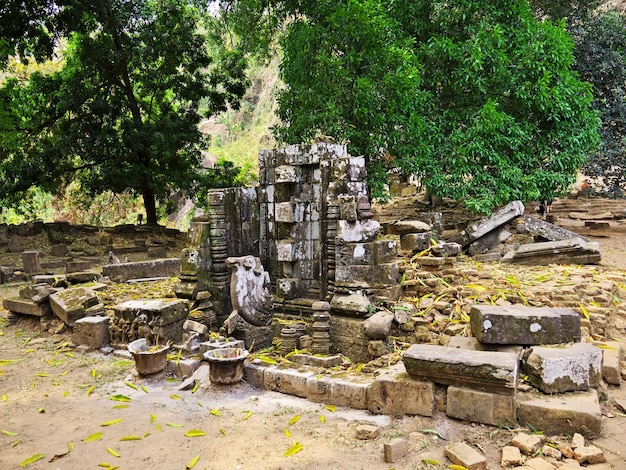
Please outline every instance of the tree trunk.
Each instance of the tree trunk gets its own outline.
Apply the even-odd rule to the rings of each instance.
[[[142,194],[145,208],[146,212],[146,225],[158,225],[157,215],[156,210],[156,205],[155,194],[153,189],[145,186],[142,190]]]

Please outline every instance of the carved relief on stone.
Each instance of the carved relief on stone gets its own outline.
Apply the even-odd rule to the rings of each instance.
[[[241,321],[256,326],[268,326],[272,323],[273,311],[273,298],[269,290],[270,282],[269,274],[264,269],[259,258],[249,255],[241,257],[230,257],[226,259],[226,264],[231,268],[231,279],[230,292],[233,311],[223,324],[230,335],[235,329],[241,329]]]

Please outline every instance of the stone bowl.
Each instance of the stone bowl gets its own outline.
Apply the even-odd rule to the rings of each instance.
[[[247,350],[240,348],[220,348],[205,352],[203,356],[209,363],[209,378],[212,383],[221,384],[231,384],[236,383],[242,380],[244,371],[243,365],[245,360],[249,354]]]
[[[151,375],[163,371],[167,364],[167,354],[169,350],[169,346],[163,345],[150,348],[148,347],[146,338],[141,338],[132,342],[128,345],[128,349],[134,358],[137,372],[141,375]]]

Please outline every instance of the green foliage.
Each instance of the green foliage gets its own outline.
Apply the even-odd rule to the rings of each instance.
[[[286,86],[278,96],[278,112],[283,122],[276,129],[277,138],[288,143],[306,142],[320,135],[348,143],[351,154],[366,156],[372,194],[381,197],[388,169],[419,175],[434,194],[465,200],[468,206],[482,213],[515,199],[528,200],[551,197],[565,190],[588,154],[597,144],[599,120],[590,107],[591,87],[577,79],[572,70],[573,44],[562,23],[536,20],[526,1],[420,1],[391,3],[374,0],[349,0],[340,2],[275,1],[294,15],[281,42],[284,55],[280,70]]]
[[[206,112],[210,114],[224,111],[228,105],[235,107],[247,84],[244,58],[239,51],[226,51],[214,60],[209,56],[206,39],[197,32],[199,15],[192,3],[175,0],[145,0],[130,2],[119,0],[101,0],[94,2],[61,3],[55,25],[72,30],[64,55],[65,65],[61,71],[46,75],[35,73],[25,84],[9,79],[1,91],[5,108],[0,111],[0,139],[7,143],[0,164],[0,198],[5,204],[17,202],[32,185],[51,192],[65,181],[78,180],[82,189],[93,196],[109,189],[117,194],[126,191],[143,197],[148,224],[157,224],[156,200],[166,200],[174,189],[191,187],[199,177],[201,146],[207,143],[196,127],[202,117],[197,104],[206,96]]]
[[[586,175],[600,178],[609,194],[616,197],[621,196],[626,185],[626,100],[626,18],[623,14],[606,13],[591,18],[586,22],[572,28],[576,44],[576,68],[580,74],[581,78],[591,83],[594,88],[594,95],[593,107],[601,113],[602,121],[601,133],[602,145],[598,152],[591,154],[583,169]]]

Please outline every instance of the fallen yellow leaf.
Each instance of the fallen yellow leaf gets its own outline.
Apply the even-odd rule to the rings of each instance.
[[[290,419],[288,423],[289,427],[290,426],[298,422],[299,421],[301,416],[300,415],[296,415]]]
[[[98,432],[91,435],[84,440],[86,442],[91,442],[96,441],[102,438],[103,437],[103,433],[102,432]]]
[[[46,456],[43,454],[36,454],[26,459],[19,464],[20,467],[25,467],[40,460]]]
[[[197,454],[186,466],[186,470],[190,470],[191,469],[198,463],[200,458],[200,454]]]
[[[285,452],[284,456],[287,457],[291,456],[299,452],[303,449],[303,445],[297,442],[296,442]]]
[[[120,423],[123,421],[123,418],[118,418],[112,420],[106,421],[102,423],[101,422],[101,426],[108,426]]]
[[[206,432],[199,430],[192,429],[192,430],[187,431],[184,435],[187,437],[198,437],[206,435]]]
[[[122,456],[112,448],[107,448],[107,452],[113,456],[118,458]]]
[[[132,435],[127,435],[129,436],[124,436],[120,438],[120,441],[128,441],[141,440],[142,438],[138,436]]]

